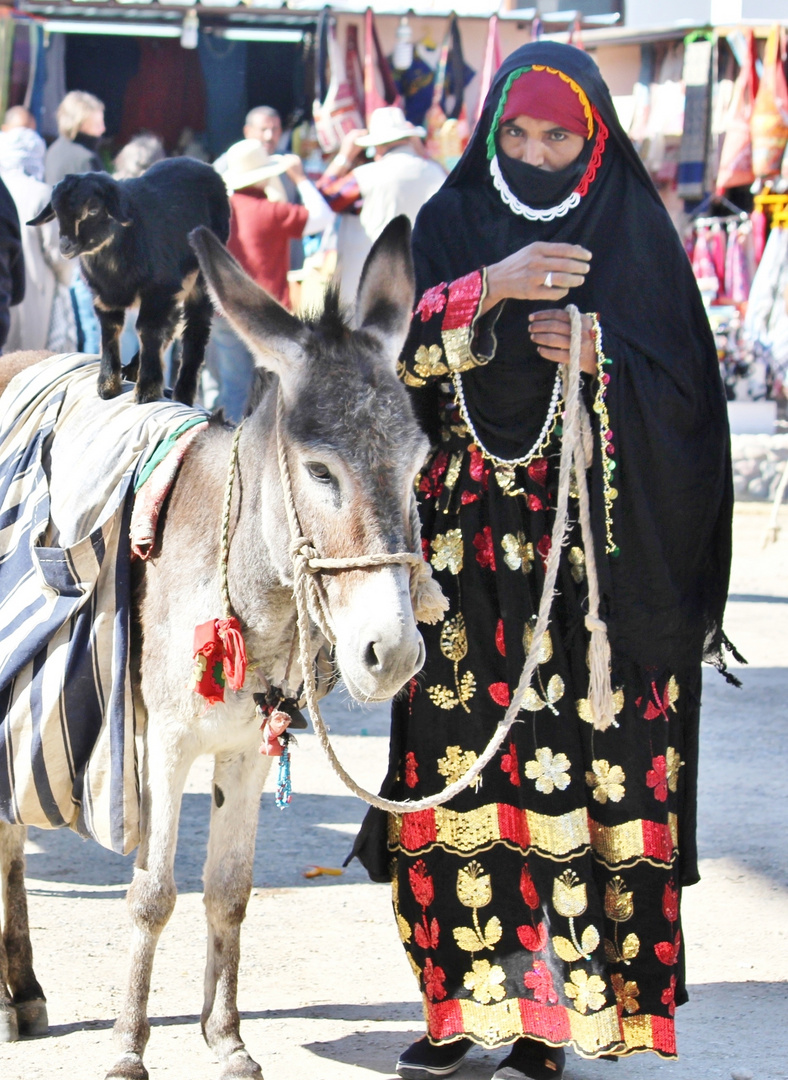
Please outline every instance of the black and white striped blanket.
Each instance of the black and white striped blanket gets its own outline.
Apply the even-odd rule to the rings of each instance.
[[[129,671],[130,585],[130,524],[135,481],[160,442],[192,423],[205,423],[206,413],[164,401],[138,406],[131,401],[131,383],[118,398],[102,402],[96,391],[98,365],[95,357],[69,353],[50,358],[14,378],[0,400],[0,821],[50,828],[67,826],[115,851],[127,854],[138,842],[138,789],[134,708]]]

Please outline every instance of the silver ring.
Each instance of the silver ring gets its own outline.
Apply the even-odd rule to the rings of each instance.
[[[553,284],[552,279],[552,272],[548,272],[544,282],[544,286],[551,289]]]

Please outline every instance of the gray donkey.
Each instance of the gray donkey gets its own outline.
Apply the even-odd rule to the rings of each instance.
[[[222,1062],[221,1079],[262,1077],[240,1036],[236,998],[241,926],[250,894],[259,800],[271,759],[258,753],[261,737],[252,693],[270,686],[293,690],[301,678],[287,669],[295,631],[291,546],[278,467],[275,424],[277,397],[281,392],[284,445],[300,527],[323,558],[412,551],[419,544],[408,518],[413,482],[428,449],[395,370],[409,324],[414,290],[407,219],[399,217],[384,232],[368,255],[350,327],[331,296],[321,316],[304,322],[286,311],[251,281],[210,232],[198,229],[192,240],[215,301],[273,379],[240,433],[230,518],[227,581],[232,606],[242,626],[252,668],[242,689],[210,708],[189,687],[193,660],[188,647],[195,627],[221,612],[220,547],[223,496],[235,433],[221,423],[212,423],[191,447],[172,489],[154,557],[136,565],[135,611],[136,639],[132,660],[140,716],[145,716],[141,838],[127,901],[134,929],[126,997],[114,1029],[119,1056],[107,1075],[114,1080],[146,1080],[143,1053],[150,1033],[147,1005],[155,948],[175,904],[174,859],[182,792],[191,764],[199,754],[215,757],[210,832],[204,876],[209,945],[201,1026],[206,1040]],[[363,701],[384,700],[397,692],[423,664],[423,643],[414,618],[407,565],[395,564],[323,574],[324,595],[336,639],[336,662],[353,697]],[[45,999],[33,973],[24,889],[23,827],[0,825],[0,858],[6,896],[4,950],[0,941],[0,1038],[46,1031]],[[310,650],[315,656],[324,639],[313,624]]]

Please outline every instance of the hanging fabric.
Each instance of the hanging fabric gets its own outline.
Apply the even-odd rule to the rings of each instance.
[[[359,45],[358,28],[355,24],[349,24],[346,29],[345,66],[346,79],[360,116],[365,116],[364,83],[364,74]]]
[[[365,24],[364,87],[366,122],[368,127],[372,112],[379,108],[398,103],[399,96],[388,61],[382,51],[374,21],[374,15],[371,7],[366,9]]]
[[[677,192],[680,197],[687,200],[702,199],[705,193],[705,177],[708,146],[711,97],[711,76],[713,45],[709,36],[702,34],[689,36],[685,41],[685,47],[683,75],[686,91],[683,133],[679,155]]]
[[[449,19],[447,31],[441,50],[433,91],[433,103],[426,116],[427,136],[427,148],[430,155],[450,171],[458,161],[468,142],[470,133],[464,101],[464,88],[476,72],[464,63],[460,32],[456,15],[452,14]]]
[[[763,178],[779,176],[788,137],[788,86],[785,73],[786,41],[785,29],[776,24],[771,30],[767,39],[763,59],[763,73],[754,104],[751,122],[753,169],[755,177]]]
[[[493,78],[502,61],[502,53],[499,32],[498,17],[494,14],[489,21],[488,33],[475,117],[475,121],[478,122]]]
[[[720,163],[715,190],[720,194],[727,188],[751,184],[755,178],[753,171],[751,125],[754,104],[758,88],[754,31],[749,27],[745,32],[746,42],[744,61],[734,86],[733,95],[726,122],[726,132],[722,147]]]
[[[319,51],[316,75],[316,82],[319,93],[326,84],[325,79],[326,64],[330,71],[323,101],[316,100],[313,106],[313,117],[318,141],[324,153],[331,154],[338,150],[344,136],[352,130],[364,127],[364,121],[359,112],[354,95],[347,79],[344,61],[337,41],[335,20],[328,15],[320,28]]]

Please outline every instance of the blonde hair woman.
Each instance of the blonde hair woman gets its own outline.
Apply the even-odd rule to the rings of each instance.
[[[102,164],[97,152],[98,143],[105,130],[103,101],[88,92],[75,90],[68,93],[61,102],[57,111],[57,119],[59,136],[47,151],[45,169],[45,181],[53,186],[68,174],[102,170]]]

